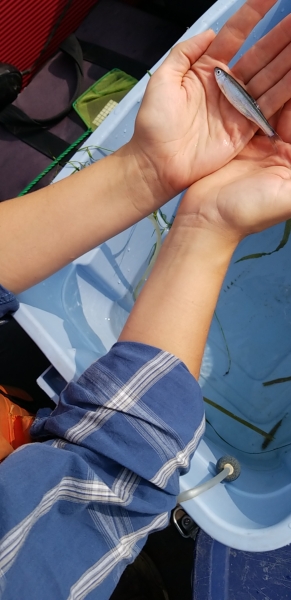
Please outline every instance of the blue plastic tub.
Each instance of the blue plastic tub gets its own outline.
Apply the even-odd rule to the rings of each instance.
[[[230,548],[212,539],[204,532],[200,530],[195,543],[195,555],[193,579],[193,600],[290,600],[291,594],[291,547],[289,546],[273,551],[255,554]]]
[[[250,551],[273,550],[291,542],[291,436],[289,406],[291,381],[265,386],[265,382],[291,376],[291,277],[289,243],[279,252],[257,259],[236,263],[237,259],[248,254],[273,251],[280,242],[285,225],[280,225],[245,240],[236,252],[226,277],[217,307],[217,317],[213,321],[203,361],[200,380],[204,396],[250,424],[251,428],[212,406],[206,404],[207,426],[206,434],[193,459],[190,471],[181,481],[181,492],[204,481],[213,474],[216,460],[224,454],[233,454],[241,463],[241,476],[233,483],[223,484],[184,504],[184,508],[209,535],[230,547]],[[147,268],[156,233],[151,220],[145,220],[80,258],[42,283],[20,295],[21,306],[15,317],[47,356],[54,367],[66,381],[76,378],[91,362],[105,353],[116,340],[133,305],[133,293]],[[93,134],[86,145],[100,145],[113,150],[129,140],[132,134],[136,115],[148,80],[147,75],[134,88]],[[219,0],[183,35],[185,39],[209,27],[217,30],[243,4],[242,0]],[[278,22],[291,10],[290,0],[279,0],[242,47],[244,51]],[[176,197],[162,209],[167,221],[171,220],[181,197]],[[282,420],[274,439],[266,448],[262,448],[264,438],[258,430],[269,432]],[[89,161],[88,153],[84,150],[75,156],[76,161]],[[71,174],[73,161],[59,174],[58,179]],[[91,149],[95,159],[102,157],[102,151]]]

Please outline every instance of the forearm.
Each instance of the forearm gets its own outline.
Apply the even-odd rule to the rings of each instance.
[[[154,173],[148,172],[146,163],[139,165],[130,143],[112,155],[57,183],[21,198],[17,198],[0,204],[0,283],[16,294],[42,280],[68,263],[146,216],[166,199],[154,180]]]
[[[204,229],[174,225],[164,243],[155,266],[134,307],[120,336],[120,340],[128,340],[141,342],[155,346],[174,354],[184,362],[195,377],[199,376],[201,362],[209,329],[219,294],[235,245],[220,235]]]

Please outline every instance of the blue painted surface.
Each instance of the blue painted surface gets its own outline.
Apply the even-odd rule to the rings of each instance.
[[[271,552],[253,553],[235,550],[224,545],[214,540],[204,532],[200,531],[196,539],[193,581],[193,600],[290,600],[291,594],[291,550],[290,546]]]

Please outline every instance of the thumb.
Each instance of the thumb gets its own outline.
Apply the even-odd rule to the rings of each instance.
[[[159,71],[168,71],[167,76],[169,76],[169,72],[173,72],[181,77],[183,77],[191,67],[206,51],[214,39],[215,38],[215,34],[213,30],[209,29],[183,42],[176,44],[172,49],[161,66]]]

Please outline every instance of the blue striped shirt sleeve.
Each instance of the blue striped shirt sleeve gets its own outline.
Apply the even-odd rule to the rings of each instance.
[[[56,598],[72,600],[91,599],[108,600],[127,563],[132,562],[143,546],[149,533],[166,526],[179,492],[179,476],[187,471],[191,457],[204,431],[204,414],[200,388],[183,363],[173,355],[153,347],[135,343],[122,342],[114,345],[110,352],[89,367],[77,382],[70,382],[62,393],[57,407],[51,414],[38,416],[32,428],[32,434],[38,442],[22,447],[7,458],[0,467],[0,596],[5,600],[14,598],[35,600]]]

